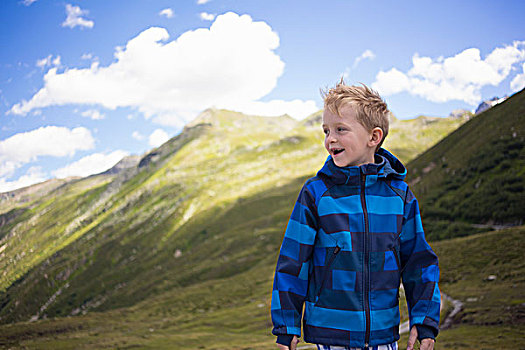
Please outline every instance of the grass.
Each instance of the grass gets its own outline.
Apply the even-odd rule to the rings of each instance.
[[[210,279],[163,293],[132,306],[103,312],[92,312],[82,316],[41,320],[34,323],[22,323],[0,326],[0,346],[16,349],[92,349],[96,348],[179,349],[275,349],[274,337],[270,335],[269,300],[276,253],[273,247],[263,258],[244,272],[223,278]],[[525,226],[432,243],[433,248],[440,258],[441,276],[440,287],[444,292],[464,302],[465,308],[457,317],[453,327],[440,333],[435,349],[446,349],[458,347],[469,349],[512,349],[525,333],[523,314],[524,266],[520,257],[524,247]],[[490,283],[486,280],[487,274],[496,274],[497,280]],[[407,335],[403,335],[399,344],[406,344]],[[235,216],[233,211],[223,219],[227,220]],[[478,297],[477,301],[466,301],[473,297]],[[257,201],[247,200],[253,204]]]

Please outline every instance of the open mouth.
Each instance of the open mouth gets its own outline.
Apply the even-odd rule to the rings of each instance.
[[[332,149],[333,154],[336,155],[344,151],[344,149],[340,148],[342,149]]]

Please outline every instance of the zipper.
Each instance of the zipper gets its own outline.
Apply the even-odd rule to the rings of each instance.
[[[331,266],[335,258],[341,249],[337,244],[336,246],[326,265],[322,275],[321,284],[320,288],[316,295],[315,302],[317,304],[320,295],[324,287],[325,281],[327,277],[327,273]]]
[[[364,295],[366,323],[365,334],[365,347],[367,348],[369,343],[370,337],[370,316],[369,293],[370,286],[369,269],[369,226],[365,195],[366,176],[363,172],[361,175],[361,204],[362,204],[365,222],[364,255],[364,285],[365,283]]]

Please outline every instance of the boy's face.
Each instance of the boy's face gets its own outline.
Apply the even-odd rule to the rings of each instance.
[[[341,117],[333,113],[326,107],[323,114],[323,130],[325,134],[324,146],[332,157],[336,165],[340,167],[351,166],[356,166],[374,162],[374,154],[376,143],[371,146],[372,133],[356,120],[356,113],[351,105],[345,105],[340,108]]]

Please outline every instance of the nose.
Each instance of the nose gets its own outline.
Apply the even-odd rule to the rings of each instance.
[[[333,133],[329,133],[326,138],[327,138],[327,143],[333,143],[337,141],[335,137],[334,138]]]

